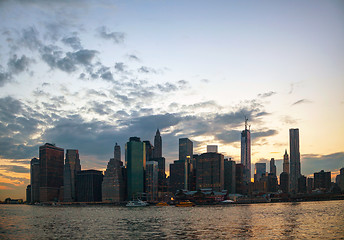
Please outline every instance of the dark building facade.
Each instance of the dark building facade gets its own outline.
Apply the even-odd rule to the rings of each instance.
[[[181,190],[185,189],[185,161],[177,160],[172,164],[170,164],[170,172],[169,187],[169,191],[173,193],[174,194],[178,191],[176,190]]]
[[[154,140],[154,146],[153,157],[156,158],[161,158],[162,156],[162,140],[159,129],[157,129],[156,134]]]
[[[299,142],[299,129],[290,129],[289,131],[290,145],[290,176],[289,174],[290,180],[290,192],[295,193],[297,192],[298,180],[298,179],[301,175],[300,157]]]
[[[40,200],[40,163],[39,159],[35,158],[33,158],[30,163],[30,179],[31,191],[31,195],[30,202],[32,203],[39,202]]]
[[[319,171],[321,172],[314,173],[314,188],[317,189],[326,189],[326,191],[329,191],[331,186],[331,172],[326,172],[323,170]]]
[[[146,161],[151,161],[153,158],[154,147],[153,146],[150,142],[151,141],[145,140],[147,141],[142,141],[145,143],[145,147]]]
[[[59,148],[52,144],[47,143],[44,145],[39,147],[40,171],[40,202],[56,201],[59,199],[60,189],[63,185],[64,163],[64,148]]]
[[[127,170],[127,191],[129,200],[135,199],[141,196],[145,191],[144,187],[145,179],[144,175],[146,166],[146,162],[145,143],[140,141],[140,138],[136,137],[130,137],[129,142],[126,143],[126,149],[125,153]]]
[[[116,144],[114,148],[114,158],[111,158],[108,163],[103,180],[102,185],[102,201],[105,202],[121,202],[125,200],[126,194],[125,196],[126,189],[125,180],[123,174],[123,164],[121,160],[121,153],[120,146]]]
[[[247,122],[248,119],[245,118],[245,131],[244,129],[241,133],[241,163],[244,167],[244,177],[243,181],[247,184],[251,182],[251,142],[250,129],[246,128],[248,127]]]
[[[236,169],[235,165],[236,165],[235,161],[233,161],[229,159],[225,159],[224,162],[224,189],[228,191],[228,193],[232,194],[236,193],[236,187],[235,189],[236,184],[235,179],[235,173]]]
[[[76,200],[75,185],[76,185],[75,181],[75,177],[77,172],[81,171],[81,167],[80,163],[79,154],[78,150],[67,149],[64,170],[64,201],[67,202],[72,202]]]
[[[262,176],[266,174],[266,163],[255,163],[255,167],[254,182],[258,182],[262,177]]]
[[[27,204],[31,203],[31,185],[27,185],[26,192],[26,202]]]
[[[211,188],[215,191],[222,191],[224,188],[224,156],[221,154],[213,152],[205,153],[198,156],[196,162],[197,169],[196,174],[196,189]]]
[[[159,171],[158,166],[158,162],[154,161],[147,161],[146,164],[145,183],[145,189],[148,201],[156,201],[158,198],[158,175]]]
[[[307,191],[307,178],[305,176],[301,175],[298,179],[298,193],[306,193]]]
[[[277,168],[276,170],[275,159],[273,158],[271,158],[270,163],[270,174],[271,172],[274,176],[278,176],[276,175],[277,173]]]
[[[285,172],[282,172],[280,175],[280,191],[281,189],[283,193],[288,193],[289,191],[289,174]]]
[[[244,165],[242,164],[236,164],[236,181],[236,193],[241,194],[246,194],[246,189],[244,181]]]
[[[277,192],[278,186],[278,181],[276,175],[272,173],[269,173],[267,177],[268,177],[268,185],[267,183],[268,192]]]
[[[85,170],[77,172],[76,177],[76,198],[78,202],[98,202],[102,201],[102,187],[103,175],[101,171],[93,170]]]
[[[188,158],[192,158],[193,156],[193,142],[187,138],[180,138],[179,141],[179,160],[186,160]]]

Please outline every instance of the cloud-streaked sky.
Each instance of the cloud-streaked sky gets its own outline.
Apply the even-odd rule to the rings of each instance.
[[[11,0],[0,2],[0,198],[25,198],[25,189],[29,181],[29,159],[38,156],[38,147],[46,142],[54,143],[58,146],[67,149],[79,149],[83,169],[105,169],[116,142],[120,144],[123,154],[125,144],[132,135],[152,142],[156,129],[160,129],[163,141],[163,154],[169,164],[178,158],[178,137],[189,137],[194,143],[194,153],[204,153],[207,144],[219,144],[219,151],[239,162],[240,158],[240,132],[244,127],[244,116],[248,116],[252,134],[252,162],[265,161],[270,158],[281,159],[285,149],[289,149],[289,128],[300,128],[301,171],[305,176],[322,169],[335,172],[344,166],[344,3],[340,1],[203,1],[106,1],[36,1]]]

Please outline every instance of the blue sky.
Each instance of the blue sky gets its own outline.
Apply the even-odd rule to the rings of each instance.
[[[161,130],[163,141],[163,154],[169,163],[178,158],[178,137],[189,137],[194,143],[196,153],[204,152],[207,144],[219,144],[219,152],[240,162],[240,132],[244,126],[244,115],[248,116],[251,126],[253,139],[252,150],[252,162],[266,161],[271,158],[282,159],[284,149],[288,149],[288,128],[300,128],[301,172],[306,175],[322,170],[337,172],[344,164],[344,143],[342,138],[344,131],[344,80],[344,3],[340,1],[150,1],[12,1],[0,2],[0,125],[0,199],[10,196],[24,198],[24,190],[29,181],[29,160],[33,157],[38,157],[38,146],[50,141],[66,149],[79,149],[82,167],[86,169],[104,169],[112,153],[115,142],[119,143],[124,154],[124,145],[130,136],[139,136],[143,140],[152,141],[157,127]],[[277,169],[281,171],[278,160]]]

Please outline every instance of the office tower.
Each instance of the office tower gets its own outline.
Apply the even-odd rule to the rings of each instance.
[[[145,142],[141,142],[140,138],[136,137],[130,137],[129,142],[127,142],[125,147],[126,149],[125,153],[127,170],[127,191],[129,200],[135,199],[141,197],[144,192],[144,175],[146,164]]]
[[[225,159],[224,162],[224,189],[229,191],[228,192],[228,193],[233,194],[236,192],[235,185],[236,185],[235,178],[235,172],[236,168],[235,165],[236,165],[235,161],[233,161],[229,159]]]
[[[331,186],[331,172],[324,172],[324,170],[322,170],[319,172],[314,173],[314,188],[317,189],[322,189],[326,191],[329,191]]]
[[[197,169],[196,174],[196,189],[210,188],[214,191],[222,191],[224,188],[224,156],[221,154],[213,152],[204,153],[197,157],[196,162]]]
[[[162,139],[160,134],[159,129],[157,129],[156,134],[154,140],[154,146],[153,157],[156,158],[161,158],[162,156]]]
[[[146,143],[145,144],[145,147],[146,161],[151,161],[153,158],[154,147],[153,146],[150,142],[151,141],[146,140],[142,142]]]
[[[114,148],[114,158],[111,158],[108,163],[103,180],[102,185],[102,201],[105,202],[121,202],[125,200],[125,188],[123,172],[122,167],[123,169],[123,164],[121,160],[121,153],[120,146],[116,144]]]
[[[31,185],[27,185],[26,192],[26,203],[29,204],[31,203]]]
[[[102,186],[103,176],[102,171],[94,170],[84,170],[76,173],[76,198],[78,202],[98,202],[102,201]]]
[[[288,174],[288,175],[290,174],[289,167],[289,157],[287,153],[287,149],[286,148],[285,153],[283,159],[283,172],[289,173]]]
[[[64,149],[59,148],[52,144],[47,143],[44,145],[39,147],[40,171],[40,202],[56,201],[59,199],[60,189],[63,184],[64,162]]]
[[[207,145],[207,151],[208,153],[211,152],[217,153],[218,151],[218,146],[216,145]]]
[[[245,191],[244,180],[244,165],[242,164],[236,164],[236,177],[235,181],[236,183],[236,193],[241,194],[245,194],[246,190]]]
[[[185,161],[188,157],[189,159],[193,157],[193,142],[187,138],[180,138],[179,141],[179,160]]]
[[[166,187],[166,181],[165,164],[165,158],[163,157],[159,157],[161,158],[153,158],[152,161],[154,161],[158,163],[158,192],[165,192],[167,191]]]
[[[278,183],[277,176],[275,174],[271,173],[269,173],[267,177],[268,177],[268,192],[277,192]]]
[[[175,160],[173,164],[170,164],[170,176],[169,191],[173,193],[174,194],[179,190],[184,190],[185,188],[185,161]]]
[[[297,193],[298,179],[301,175],[300,162],[299,139],[299,129],[291,129],[289,130],[290,144],[290,176],[289,174],[290,180],[290,191],[293,193]]]
[[[254,182],[258,182],[262,177],[262,175],[265,175],[266,171],[266,163],[255,163],[255,167]]]
[[[159,174],[158,162],[154,161],[147,161],[146,164],[146,170],[145,179],[147,199],[149,201],[156,201],[158,197],[158,172]]]
[[[271,158],[270,163],[270,173],[275,174],[273,175],[277,176],[276,173],[277,172],[274,158]]]
[[[244,167],[244,182],[247,184],[251,182],[251,144],[250,129],[247,129],[247,123],[248,119],[246,117],[245,120],[245,131],[244,129],[241,133],[241,163]]]
[[[289,191],[289,174],[285,172],[282,172],[280,175],[280,191],[281,189],[283,193],[288,193]]]
[[[64,201],[66,202],[70,202],[75,201],[76,197],[75,190],[75,180],[76,172],[81,171],[81,167],[80,163],[79,154],[78,150],[67,149],[64,170]]]
[[[310,193],[311,193],[314,188],[314,179],[312,178],[307,178],[307,192]]]
[[[35,203],[40,201],[40,160],[36,158],[33,158],[30,163],[30,176],[31,194],[31,203]]]
[[[307,191],[307,184],[306,186],[307,178],[305,176],[301,175],[298,179],[298,193],[306,193]]]

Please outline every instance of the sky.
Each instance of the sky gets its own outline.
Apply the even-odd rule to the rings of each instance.
[[[324,1],[195,1],[139,0],[135,1],[79,0],[72,1],[8,0],[0,3],[0,201],[8,197],[25,199],[25,190],[30,181],[30,158],[39,157],[38,148],[47,142],[66,149],[79,149],[82,169],[105,170],[109,158],[113,157],[113,148],[116,142],[121,146],[123,162],[125,144],[132,135],[152,142],[157,128],[161,131],[167,172],[171,163],[178,158],[178,138],[189,137],[194,142],[194,153],[204,153],[207,145],[216,144],[223,155],[240,163],[240,133],[244,128],[245,115],[249,120],[252,137],[252,164],[276,159],[278,174],[282,171],[282,160],[285,149],[289,150],[289,128],[300,128],[301,173],[308,176],[321,170],[331,171],[334,177],[344,165],[344,4],[342,0]]]

